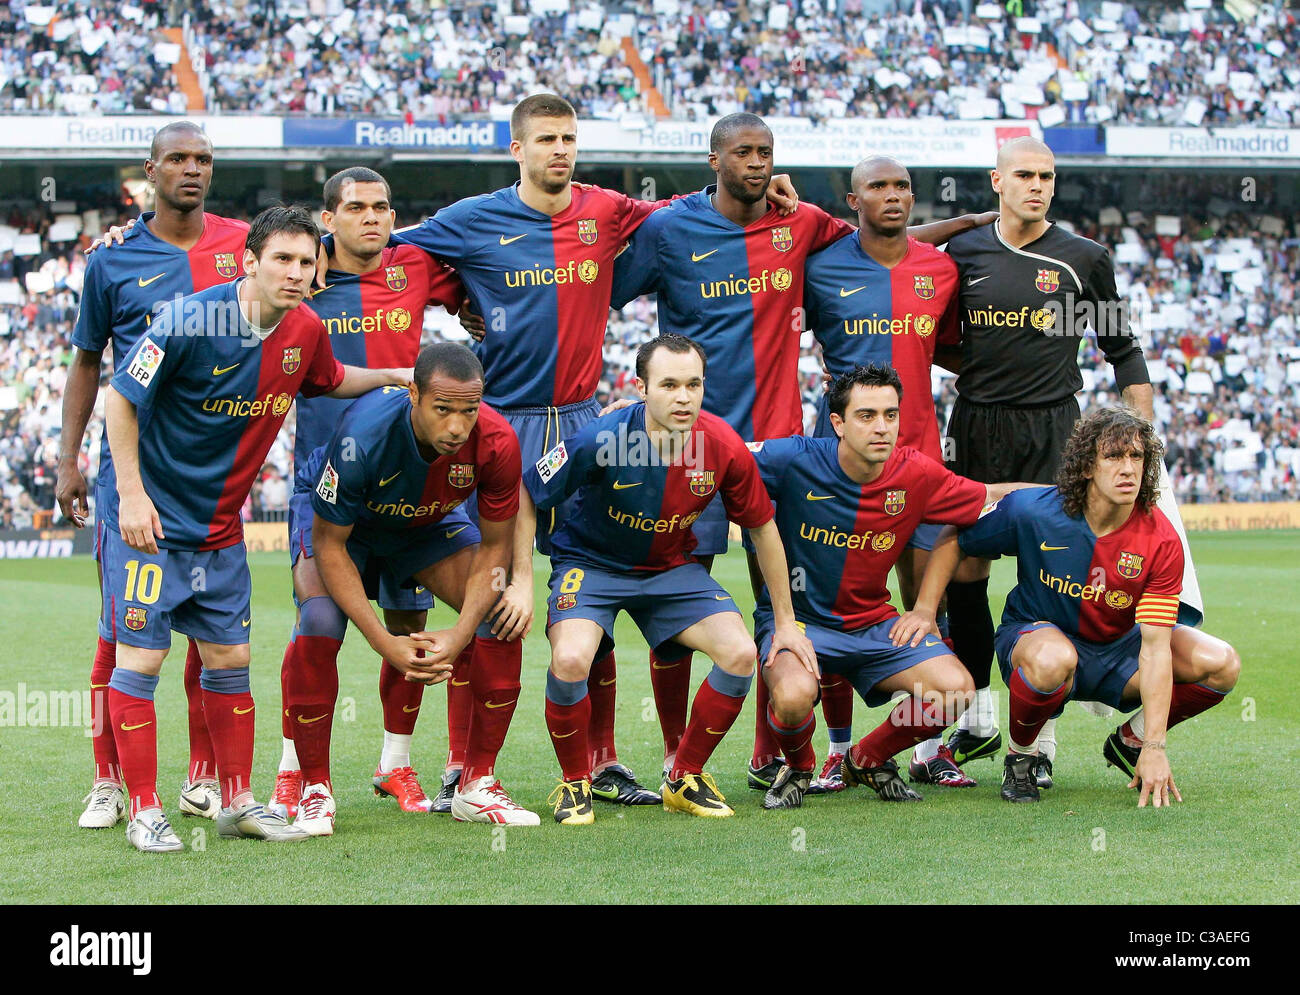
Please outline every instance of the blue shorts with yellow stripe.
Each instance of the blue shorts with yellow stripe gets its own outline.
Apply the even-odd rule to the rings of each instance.
[[[620,611],[627,611],[652,649],[656,649],[704,618],[723,612],[740,613],[733,599],[697,562],[660,572],[636,574],[609,571],[585,562],[570,559],[553,563],[547,607],[547,627],[569,618],[587,619],[599,625],[609,639],[613,640],[615,619]],[[664,654],[670,657],[681,654],[673,645]]]
[[[842,631],[807,623],[800,623],[805,634],[813,644],[821,673],[841,675],[851,683],[869,707],[887,703],[892,693],[875,690],[882,681],[931,658],[951,654],[949,647],[936,637],[926,636],[918,646],[894,646],[888,635],[896,621],[896,617],[857,630]],[[770,610],[757,609],[754,614],[756,638],[760,661],[764,661],[770,649],[774,631],[774,620]]]

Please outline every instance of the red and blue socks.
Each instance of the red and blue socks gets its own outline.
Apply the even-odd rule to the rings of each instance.
[[[251,774],[255,729],[255,706],[250,692],[249,667],[215,670],[204,667],[200,674],[204,710],[214,749],[221,790],[223,808],[251,801]]]
[[[118,759],[108,700],[110,680],[116,664],[116,644],[99,636],[90,677],[92,750],[95,764],[95,782],[122,783],[122,775]]]
[[[473,711],[461,784],[466,786],[481,777],[492,776],[496,759],[508,731],[521,688],[522,640],[503,641],[491,636],[475,636],[473,643],[473,662],[470,668],[470,687]]]
[[[200,685],[200,674],[203,664],[195,639],[189,638],[184,675],[184,684],[187,698],[190,763],[188,780],[192,783],[202,780],[215,780],[217,776],[215,754],[203,706],[203,697]]]
[[[1044,724],[1063,707],[1069,693],[1070,679],[1063,680],[1054,690],[1043,691],[1036,688],[1028,682],[1023,673],[1023,668],[1017,667],[1008,682],[1010,713],[1008,744],[1012,752],[1037,755],[1039,734]]]
[[[591,765],[593,776],[608,766],[618,762],[614,738],[617,673],[613,649],[595,661],[588,677],[588,692],[591,702],[591,722],[588,735],[592,752]]]
[[[664,755],[667,762],[674,757],[687,724],[689,705],[692,653],[687,650],[682,657],[668,658],[659,655],[652,650],[649,655],[653,693],[664,742]]]
[[[690,721],[679,745],[670,775],[673,780],[679,779],[686,773],[699,774],[739,714],[753,682],[753,675],[742,676],[730,674],[715,664],[698,690],[693,703]],[[767,707],[765,703],[763,727],[774,744],[775,736],[767,726],[765,712]],[[765,689],[765,682],[759,681],[759,689]]]
[[[777,717],[770,703],[767,712],[767,721],[780,745],[782,753],[788,765],[795,771],[812,772],[816,762],[815,752],[811,742],[816,728],[815,713],[810,709],[808,713],[794,725],[785,725]]]
[[[591,707],[587,679],[571,682],[560,680],[553,672],[547,670],[545,716],[548,730],[565,781],[589,780],[591,775],[589,741]]]
[[[157,733],[154,697],[159,677],[140,673],[122,668],[114,668],[108,682],[107,704],[109,720],[122,775],[129,795],[129,817],[134,818],[140,811],[162,807],[157,790]]]

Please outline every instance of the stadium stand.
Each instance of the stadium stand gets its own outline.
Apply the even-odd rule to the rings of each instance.
[[[184,113],[201,109],[221,113],[385,114],[440,121],[485,116],[541,88],[566,93],[584,118],[655,112],[694,120],[741,110],[811,118],[868,117],[1018,118],[1053,108],[1053,119],[1080,123],[1292,126],[1299,119],[1300,39],[1291,10],[1249,3],[1254,16],[1240,22],[1221,7],[1190,11],[1181,3],[1104,3],[1097,0],[1014,0],[1005,4],[950,1],[924,5],[881,0],[728,0],[706,4],[661,0],[601,4],[587,0],[508,0],[491,6],[449,2],[220,0],[207,4],[141,2],[34,5],[15,0],[0,9],[0,108],[11,111]]]

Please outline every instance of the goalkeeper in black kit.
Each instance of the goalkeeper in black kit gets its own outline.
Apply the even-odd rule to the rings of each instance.
[[[1081,412],[1074,394],[1084,387],[1077,356],[1083,334],[1093,334],[1114,371],[1121,398],[1149,421],[1154,421],[1152,388],[1141,346],[1131,333],[1117,293],[1110,251],[1047,220],[1056,178],[1054,156],[1044,143],[1024,136],[1001,146],[990,181],[999,198],[999,220],[991,225],[961,233],[948,242],[948,252],[958,266],[961,345],[937,352],[935,363],[957,371],[957,394],[943,448],[950,470],[985,484],[1020,480],[1054,484],[1060,455]],[[946,744],[956,764],[998,753],[1002,742],[989,683],[994,650],[994,630],[988,602],[989,561],[974,559],[965,562],[947,591],[948,624],[955,651],[972,675],[977,696]],[[1040,787],[1049,787],[1055,750],[1054,719],[1044,728],[1035,773]],[[932,780],[940,742],[937,737],[918,746],[910,770],[914,780]]]

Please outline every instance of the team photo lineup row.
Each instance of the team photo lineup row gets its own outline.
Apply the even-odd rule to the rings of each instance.
[[[512,801],[493,770],[518,697],[523,638],[533,626],[532,547],[552,557],[546,721],[563,773],[551,800],[561,824],[591,823],[593,798],[714,817],[733,814],[704,765],[755,685],[757,718],[748,780],[770,808],[797,807],[805,794],[869,784],[883,800],[916,800],[891,757],[912,746],[911,780],[957,787],[973,784],[960,765],[1002,747],[988,682],[996,641],[987,601],[988,557],[1026,552],[996,645],[1019,729],[1004,760],[1003,798],[1034,802],[1051,782],[1055,718],[1068,696],[1140,710],[1106,740],[1104,755],[1160,806],[1177,795],[1163,750],[1165,728],[1220,701],[1240,668],[1231,646],[1177,622],[1190,568],[1179,532],[1156,506],[1160,460],[1142,351],[1124,327],[1096,330],[1127,405],[1078,424],[1077,338],[1051,332],[1060,294],[1116,299],[1107,250],[1045,221],[1055,177],[1050,150],[1028,138],[1003,145],[991,177],[1000,210],[909,229],[910,177],[895,159],[873,156],[852,171],[857,229],[797,200],[787,178],[773,176],[772,132],[754,114],[729,115],[714,127],[709,158],[718,184],[670,201],[647,202],[573,181],[577,119],[563,98],[543,93],[520,102],[510,120],[519,184],[451,205],[417,226],[395,232],[389,185],[368,167],[346,168],[325,183],[324,242],[305,210],[270,207],[247,225],[203,212],[214,152],[200,129],[183,121],[158,131],[145,166],[157,209],[90,256],[65,395],[57,493],[64,515],[85,526],[88,495],[76,462],[109,341],[115,351],[94,523],[103,602],[92,676],[95,780],[79,825],[105,829],[126,819],[128,840],[142,851],[181,850],[158,797],[153,695],[173,629],[190,637],[185,670],[192,761],[178,801],[182,813],[216,819],[220,835],[290,841],[333,833],[336,814],[328,767],[339,650],[349,617],[380,656],[385,738],[373,786],[409,812],[449,812],[460,821],[536,826],[540,819]],[[258,805],[250,789],[255,708],[249,690],[250,585],[239,510],[294,398],[298,404],[290,541],[297,620],[281,669],[283,750],[272,801]],[[646,637],[666,756],[659,791],[641,786],[614,748],[613,618],[625,608]],[[656,292],[661,334],[637,354],[638,403],[602,411],[594,400],[608,309]],[[447,683],[450,755],[438,794],[429,800],[410,766],[410,740],[426,684]],[[709,571],[733,521],[746,529],[758,645]],[[800,330],[814,331],[832,378],[813,439],[802,438],[796,370]],[[958,372],[950,470],[943,467],[928,378],[932,361]],[[477,344],[418,347],[426,304],[458,312]],[[851,743],[853,693],[875,705],[905,695],[878,730]],[[819,776],[811,743],[819,697],[831,742]],[[424,631],[434,596],[460,613],[452,629]],[[690,654],[698,648],[713,665],[690,702]],[[884,578],[896,565],[906,615],[890,608]],[[1076,488],[1050,489],[1060,461]],[[1036,522],[1056,530],[1028,550]],[[1032,574],[1030,559],[1068,550]]]

